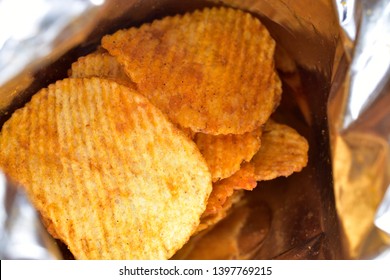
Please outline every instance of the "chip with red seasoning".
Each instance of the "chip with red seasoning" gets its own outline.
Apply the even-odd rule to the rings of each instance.
[[[255,167],[255,177],[257,181],[270,180],[282,176],[288,177],[294,172],[299,172],[307,165],[309,148],[307,140],[292,128],[286,125],[278,123],[270,119],[264,127],[262,139],[262,145],[260,149],[252,159],[250,163]]]
[[[261,145],[261,140],[262,128],[259,128],[253,131],[243,134],[215,135],[212,135],[200,133],[196,134],[194,140],[206,160],[211,172],[213,182],[230,177],[232,175],[239,170],[242,163],[245,162],[249,162],[258,151]]]
[[[102,40],[102,47],[118,60],[128,75],[137,85],[138,90],[167,115],[175,124],[193,131],[216,135],[221,134],[241,134],[255,130],[265,123],[279,102],[281,94],[281,83],[275,71],[273,58],[275,43],[267,30],[259,20],[248,13],[234,9],[222,7],[218,8],[208,8],[183,15],[168,17],[145,24],[138,28],[132,28],[118,31],[111,35],[106,35]]]
[[[115,81],[120,84],[127,86],[134,89],[137,87],[126,74],[122,66],[117,62],[116,58],[112,56],[103,49],[95,52],[79,58],[78,60],[71,65],[71,69],[68,71],[69,77],[74,78],[84,78],[97,77],[110,79]]]
[[[198,227],[200,217],[204,212],[211,189],[211,176],[205,161],[195,144],[170,122],[165,115],[144,97],[133,90],[110,80],[97,78],[84,79],[73,78],[59,81],[40,91],[22,108],[16,111],[4,125],[0,134],[0,167],[13,179],[23,186],[33,204],[38,210],[53,236],[63,241],[77,259],[167,259],[183,246]]]

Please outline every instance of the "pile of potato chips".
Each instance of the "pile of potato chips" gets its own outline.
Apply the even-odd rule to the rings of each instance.
[[[51,234],[65,243],[77,259],[168,259],[188,241],[191,236],[213,226],[227,215],[233,204],[240,200],[243,190],[253,190],[259,181],[268,180],[298,172],[307,164],[308,143],[291,127],[271,121],[270,117],[279,104],[281,97],[281,83],[274,67],[274,41],[259,20],[248,13],[228,8],[211,8],[153,21],[138,28],[125,29],[104,37],[98,50],[73,62],[67,78],[39,91],[26,106],[16,111],[3,127],[0,136],[0,166],[9,176],[23,185]]]

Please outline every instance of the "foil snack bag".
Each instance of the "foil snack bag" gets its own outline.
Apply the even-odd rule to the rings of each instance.
[[[260,183],[256,189],[245,194],[242,200],[225,219],[213,228],[192,238],[173,258],[178,259],[359,259],[384,257],[390,246],[389,148],[390,114],[387,109],[390,104],[389,70],[390,60],[390,1],[353,1],[343,0],[295,1],[285,0],[165,1],[75,0],[66,2],[50,0],[18,1],[2,0],[0,4],[0,13],[24,17],[16,5],[34,5],[28,17],[24,16],[25,24],[13,24],[10,18],[1,17],[0,58],[0,125],[8,119],[14,110],[22,106],[42,87],[65,77],[72,62],[95,49],[102,36],[121,28],[140,25],[158,18],[212,6],[228,6],[244,10],[259,18],[276,41],[276,67],[283,82],[283,98],[274,118],[295,128],[309,141],[309,164],[303,171],[288,177]],[[29,258],[73,258],[64,245],[44,235],[37,215],[22,215],[20,209],[31,207],[26,199],[14,199],[16,194],[23,198],[23,194],[13,188],[3,175],[0,187],[3,194],[1,211],[0,254],[2,259]],[[28,244],[17,247],[13,241],[22,230],[30,236]]]

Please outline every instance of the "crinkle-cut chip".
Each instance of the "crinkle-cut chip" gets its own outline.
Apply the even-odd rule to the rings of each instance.
[[[216,135],[212,135],[200,133],[196,134],[194,140],[197,145],[198,146],[208,165],[211,173],[213,182],[229,177],[240,169],[241,162],[249,162],[259,149],[261,145],[261,140],[262,128],[257,128],[256,130],[242,134]]]
[[[33,203],[54,235],[65,243],[77,259],[167,259],[186,243],[197,227],[211,191],[211,176],[206,163],[195,144],[170,122],[165,115],[148,101],[145,97],[126,87],[109,80],[96,78],[84,79],[73,78],[57,82],[38,92],[26,106],[16,111],[4,125],[0,134],[0,167],[12,178],[23,185]]]
[[[229,197],[233,195],[234,190],[252,190],[256,187],[257,183],[255,179],[254,168],[252,164],[248,163],[244,163],[240,169],[240,170],[228,178],[222,180],[213,184],[213,188],[207,203],[206,209],[202,216],[202,218],[215,214],[223,208],[223,206]]]
[[[105,49],[100,49],[95,52],[79,58],[78,60],[71,65],[71,69],[69,71],[69,77],[74,78],[87,78],[96,77],[105,78],[113,80],[118,83],[129,87],[135,90],[136,86],[135,83],[127,76],[122,66],[118,62],[115,57],[111,56]]]
[[[309,148],[307,140],[291,127],[269,120],[265,126],[261,140],[262,144],[260,149],[256,155],[252,159],[250,163],[255,167],[255,177],[257,181],[270,180],[280,176],[288,176],[295,172],[299,172],[307,165]]]
[[[220,7],[206,9],[172,17],[167,17],[142,26],[118,31],[102,38],[102,46],[122,64],[129,77],[137,84],[138,90],[154,104],[169,116],[172,121],[182,127],[189,127],[195,132],[201,132],[214,135],[223,134],[241,134],[252,131],[265,123],[276,106],[275,102],[281,98],[281,84],[275,72],[273,58],[275,43],[269,33],[259,20],[248,13],[238,10]]]
[[[233,205],[234,205],[240,201],[243,196],[244,192],[243,190],[234,190],[231,196],[227,197],[226,200],[218,211],[212,214],[206,215],[202,215],[201,218],[200,223],[195,233],[193,234],[196,234],[209,228],[216,224],[227,216]]]

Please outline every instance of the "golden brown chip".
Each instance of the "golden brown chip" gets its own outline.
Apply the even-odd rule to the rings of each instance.
[[[234,190],[252,190],[256,187],[257,183],[254,176],[254,169],[253,165],[248,163],[244,163],[239,171],[234,174],[228,178],[222,180],[213,184],[213,188],[208,201],[206,209],[202,216],[202,218],[215,214],[223,208],[223,206],[229,197],[233,195]]]
[[[261,138],[262,128],[258,128],[252,132],[241,134],[217,135],[212,135],[200,133],[196,134],[194,141],[198,146],[208,165],[211,173],[213,182],[226,178],[238,171],[242,162],[249,162],[259,149],[261,144]]]
[[[192,140],[194,140],[196,133],[194,132],[189,128],[184,128],[179,125],[176,124],[176,128],[177,126],[185,135]]]
[[[254,165],[255,169],[255,177],[257,181],[270,180],[280,176],[288,176],[295,172],[299,172],[307,165],[308,157],[308,144],[305,138],[292,128],[286,125],[279,124],[269,119],[263,131],[261,148],[258,152],[252,159],[250,163]]]
[[[275,43],[266,29],[259,20],[248,13],[228,8],[212,8],[158,20],[150,24],[145,24],[139,28],[131,28],[103,37],[102,46],[122,64],[127,74],[137,85],[140,92],[165,113],[175,124],[190,128],[195,132],[201,132],[209,134],[242,134],[254,130],[266,122],[276,106],[281,94],[281,83],[274,70],[273,58]]]
[[[244,193],[243,190],[234,190],[231,196],[227,197],[226,200],[221,207],[217,212],[211,214],[207,214],[207,213],[201,216],[200,224],[199,225],[195,233],[193,234],[197,234],[202,231],[211,227],[216,224],[228,215],[229,212],[233,206],[234,205],[239,202],[241,198],[242,198]]]
[[[117,62],[116,58],[107,53],[104,49],[102,49],[83,57],[80,57],[77,61],[73,63],[69,72],[69,77],[74,78],[85,78],[96,77],[107,78],[113,80],[118,83],[129,87],[135,89],[136,87],[135,83],[127,76],[121,65]]]
[[[64,241],[77,259],[163,259],[171,257],[188,239],[198,226],[200,216],[204,211],[211,188],[211,176],[205,161],[196,146],[144,97],[129,88],[105,79],[92,78],[88,79],[65,79],[39,91],[26,106],[16,112],[4,125],[0,134],[0,166],[12,178],[24,185],[30,198],[55,236]]]

